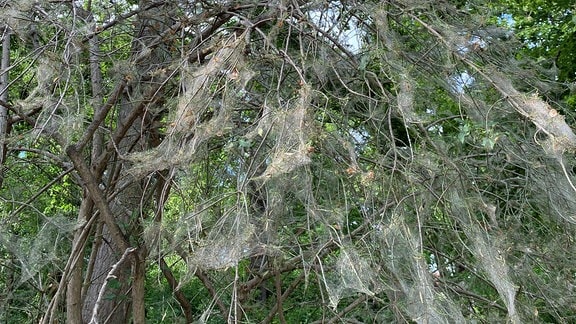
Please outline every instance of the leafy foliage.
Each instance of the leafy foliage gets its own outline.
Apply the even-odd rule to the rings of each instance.
[[[574,5],[572,1],[558,1],[551,3],[544,1],[525,1],[518,0],[503,2],[505,16],[502,17],[503,23],[512,23],[517,32],[518,37],[523,41],[525,48],[522,53],[535,58],[539,61],[544,77],[570,82],[575,80],[576,76],[574,65],[576,58],[574,51],[576,47],[576,21],[574,13]]]

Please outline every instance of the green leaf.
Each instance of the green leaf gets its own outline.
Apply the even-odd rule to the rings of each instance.
[[[238,140],[239,146],[239,147],[244,148],[248,148],[252,146],[252,142],[249,140],[247,140],[242,138]]]
[[[492,150],[494,147],[496,140],[488,137],[485,137],[482,142],[482,146],[486,149],[488,150]]]
[[[459,142],[463,144],[465,141],[466,137],[470,135],[470,129],[469,124],[464,124],[459,127],[459,129],[460,131],[457,137],[458,137]]]

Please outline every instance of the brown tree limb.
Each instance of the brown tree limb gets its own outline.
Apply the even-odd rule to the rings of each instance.
[[[277,315],[279,320],[281,324],[285,324],[286,322],[283,311],[283,306],[282,306],[284,298],[283,299],[282,288],[282,283],[281,274],[277,272],[275,275],[275,280],[276,298],[276,302],[275,306]]]
[[[208,291],[210,295],[218,307],[223,316],[224,316],[228,313],[228,309],[218,296],[218,294],[211,281],[209,277],[199,269],[195,269],[194,275],[201,281],[204,286]],[[186,260],[186,252],[180,246],[176,246],[176,251],[180,257],[184,260]],[[171,237],[166,236],[166,240],[167,240],[169,244],[173,244]]]
[[[145,303],[144,299],[145,293],[146,261],[147,252],[145,247],[140,247],[137,252],[133,254],[132,277],[131,293],[132,299],[132,317],[133,323],[140,324],[146,323],[145,308]]]
[[[348,313],[353,310],[366,300],[367,300],[368,296],[365,294],[361,294],[360,296],[347,306],[340,312],[326,323],[335,323],[341,321],[344,316]]]
[[[507,308],[500,305],[495,301],[490,300],[480,295],[474,293],[470,291],[463,289],[460,287],[456,285],[452,286],[453,285],[447,285],[448,289],[459,295],[464,295],[483,302],[492,307],[494,307],[503,312],[508,312]]]
[[[103,237],[103,230],[104,224],[101,220],[95,225],[94,236],[93,234],[94,239],[92,243],[90,254],[86,268],[84,277],[84,281],[82,285],[82,294],[81,292],[82,299],[82,303],[84,303],[84,297],[86,296],[91,280],[97,258],[97,255],[104,240]]]
[[[66,148],[66,152],[71,159],[74,165],[76,170],[84,182],[83,185],[88,192],[95,205],[99,210],[102,217],[110,232],[114,245],[118,250],[122,251],[122,250],[126,251],[130,245],[124,236],[116,223],[115,219],[102,190],[99,187],[97,182],[89,168],[84,161],[80,153],[77,151],[75,146],[71,145]]]
[[[77,239],[73,243],[72,250],[69,258],[63,272],[58,288],[48,306],[44,316],[40,321],[42,324],[55,323],[55,313],[57,309],[57,305],[59,304],[59,299],[64,290],[64,288],[70,277],[72,272],[83,255],[82,251],[83,251],[92,226],[96,219],[96,215],[94,215],[82,225],[80,233]]]
[[[35,107],[28,115],[22,112],[18,109],[4,100],[0,99],[0,105],[6,108],[14,113],[22,120],[26,121],[30,126],[34,126],[37,122],[29,116],[35,114],[41,110],[42,106]],[[19,120],[12,117],[8,123],[12,124],[19,121]]]
[[[183,311],[186,319],[186,323],[192,323],[194,319],[192,312],[192,307],[189,301],[184,295],[182,291],[176,289],[178,284],[172,272],[166,263],[163,257],[161,257],[158,262],[159,266],[171,289],[175,297]]]
[[[292,281],[288,288],[284,291],[280,297],[280,300],[283,301],[287,299],[298,286],[305,277],[305,272],[303,272],[293,281]],[[281,309],[279,304],[278,301],[277,302],[274,306],[270,311],[267,316],[262,322],[264,324],[271,323],[274,318],[274,317]]]
[[[0,98],[4,103],[8,98],[8,90],[9,76],[8,69],[10,65],[10,46],[11,32],[10,28],[6,25],[3,30],[2,45],[2,51],[0,59],[0,71],[3,71],[0,75]],[[9,124],[8,107],[0,103],[0,189],[2,187],[4,176],[4,164],[6,156],[6,148],[7,150],[6,140],[9,130]]]
[[[108,163],[109,159],[117,149],[117,145],[124,137],[136,119],[143,114],[147,105],[153,102],[161,86],[163,86],[165,82],[160,82],[153,87],[152,87],[144,97],[144,99],[140,101],[138,105],[134,107],[126,117],[121,121],[120,126],[115,132],[109,142],[104,151],[93,165],[94,173],[97,175],[101,175]]]
[[[124,78],[119,81],[115,88],[111,93],[106,103],[102,107],[97,109],[92,121],[88,126],[84,132],[80,140],[76,143],[77,150],[82,150],[93,137],[94,134],[97,130],[100,125],[105,119],[109,111],[117,102],[125,87],[127,83],[126,79]]]
[[[86,277],[83,279],[84,260],[80,258],[75,267],[71,270],[70,279],[67,286],[66,305],[67,319],[68,323],[75,323],[82,322],[82,309],[84,302],[84,297],[89,286],[89,280],[92,276],[97,253],[99,249],[102,239],[101,235],[103,226],[101,221],[96,228],[94,242],[86,268]],[[95,107],[95,118],[89,126],[94,128],[94,130],[88,130],[83,134],[87,136],[79,141],[87,141],[90,139],[89,134],[92,133],[91,160],[94,160],[101,152],[103,147],[104,135],[98,126],[102,123],[108,111],[114,104],[124,88],[125,82],[125,78],[118,83],[116,88],[104,106],[99,107]],[[88,54],[89,60],[92,98],[97,106],[103,101],[103,79],[102,72],[100,68],[101,60],[100,40],[98,36],[90,38]],[[81,222],[93,214],[94,202],[90,199],[83,199],[81,205],[78,215],[78,221]],[[94,18],[88,5],[87,19],[90,23],[94,22]],[[78,231],[75,231],[73,245],[80,237]],[[97,119],[102,119],[102,121],[95,123]],[[104,117],[100,117],[103,113]]]
[[[209,292],[211,296],[221,312],[224,317],[228,313],[228,309],[221,300],[218,296],[218,294],[211,281],[209,277],[204,273],[200,270],[198,268],[195,272],[195,276],[201,281],[204,286]]]
[[[76,320],[82,321],[82,308],[84,297],[89,286],[89,280],[94,266],[96,253],[92,251],[86,267],[85,273],[87,277],[83,280],[82,275],[84,268],[84,253],[89,236],[95,226],[94,237],[94,241],[91,248],[98,248],[102,241],[101,233],[103,226],[103,222],[97,221],[98,214],[93,211],[93,203],[90,199],[85,199],[86,203],[84,207],[86,213],[90,213],[91,216],[85,225],[81,229],[80,233],[77,234],[73,243],[74,248],[74,252],[71,257],[72,261],[69,267],[67,267],[63,279],[67,280],[68,285],[66,298],[67,298],[66,306],[68,315],[67,322],[72,324]],[[76,285],[73,287],[70,285]]]

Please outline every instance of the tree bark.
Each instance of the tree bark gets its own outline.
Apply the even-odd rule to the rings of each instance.
[[[82,323],[82,292],[83,278],[82,271],[84,264],[84,258],[80,257],[76,263],[70,271],[70,277],[67,284],[66,297],[66,311],[67,315],[66,319],[68,324]],[[78,222],[86,222],[92,213],[93,208],[93,204],[91,200],[86,197],[81,203],[78,215]],[[80,244],[82,229],[80,228],[74,232],[73,246]]]
[[[84,258],[79,258],[71,272],[67,287],[66,305],[67,317],[67,323],[82,323],[82,291],[84,281],[82,272],[84,265]],[[96,116],[104,109],[101,105],[103,101],[102,74],[100,67],[100,58],[101,52],[99,46],[99,37],[96,35],[89,39],[89,56],[91,84],[94,112]],[[94,162],[102,152],[104,136],[101,130],[97,129],[92,136],[91,159]],[[78,216],[78,223],[84,223],[89,219],[93,212],[93,201],[86,197],[82,200]],[[81,229],[77,229],[74,234],[73,244],[78,244],[80,239]],[[88,20],[93,21],[92,13],[88,13]],[[92,272],[87,272],[88,275]]]
[[[102,286],[106,283],[103,277],[118,260],[117,248],[118,240],[114,238],[117,224],[121,224],[126,238],[136,250],[131,255],[131,262],[120,265],[116,273],[120,287],[114,292],[117,298],[103,300],[99,302],[98,320],[109,316],[110,323],[126,323],[131,316],[134,323],[144,323],[145,319],[144,294],[144,283],[148,251],[141,241],[142,228],[141,221],[149,212],[150,202],[142,200],[152,188],[145,188],[126,173],[126,166],[120,161],[124,155],[154,146],[144,134],[146,133],[144,115],[147,107],[157,104],[152,101],[160,97],[159,90],[164,81],[162,76],[153,76],[152,68],[161,68],[165,63],[164,53],[154,49],[165,41],[163,32],[170,29],[170,16],[166,12],[170,6],[165,4],[150,10],[144,9],[156,6],[152,1],[142,0],[139,4],[140,11],[136,17],[131,63],[135,67],[130,76],[130,81],[122,93],[116,93],[119,97],[119,105],[117,129],[118,139],[114,135],[103,154],[93,153],[93,169],[97,175],[103,166],[107,168],[107,195],[115,197],[108,200],[109,208],[115,224],[111,224],[105,220],[102,239],[110,244],[102,244],[96,254],[90,286],[86,293],[83,308],[83,317],[86,322],[92,315],[92,309]],[[92,139],[93,143],[98,143],[99,138],[97,132]],[[121,296],[130,296],[130,300],[124,300]],[[102,82],[93,78],[92,83]],[[111,160],[115,155],[119,159],[115,161]],[[97,46],[90,53],[96,53]],[[79,144],[83,144],[87,141],[83,139]],[[122,246],[123,251],[129,246]],[[144,81],[139,78],[149,78]]]
[[[132,309],[133,323],[137,324],[141,324],[145,323],[146,319],[145,314],[145,305],[144,301],[145,291],[146,262],[147,253],[145,248],[140,248],[136,254],[135,253],[132,269],[132,280],[133,280],[131,293],[132,297]]]
[[[2,35],[2,52],[0,60],[0,102],[8,102],[8,88],[9,76],[8,69],[10,65],[10,46],[11,32],[9,27],[5,25]],[[6,138],[8,134],[8,108],[1,104],[0,105],[0,189],[3,185],[4,175],[4,165],[6,157]],[[9,266],[5,268],[7,273],[6,278],[5,288],[7,292],[0,305],[0,316],[0,320],[4,321],[8,320],[6,313],[7,313],[7,307],[10,303],[13,288],[14,278],[14,267],[15,263],[13,254],[10,251]]]
[[[2,52],[0,60],[0,99],[3,103],[8,101],[8,87],[9,77],[10,55],[10,47],[11,31],[9,27],[5,26],[3,31],[2,44]],[[6,156],[6,137],[8,133],[8,108],[0,104],[0,188],[2,188],[4,176],[4,164]]]
[[[181,307],[186,319],[186,323],[193,323],[192,307],[188,299],[184,296],[183,292],[177,289],[178,283],[172,272],[169,267],[166,263],[163,257],[161,257],[158,262],[158,264],[162,272],[174,294],[174,295]]]

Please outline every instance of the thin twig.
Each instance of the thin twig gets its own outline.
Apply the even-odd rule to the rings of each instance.
[[[31,197],[19,207],[11,213],[8,217],[8,219],[10,219],[18,214],[25,208],[28,206],[35,200],[43,193],[53,186],[56,182],[60,181],[63,177],[69,173],[74,170],[73,166],[72,168],[69,168],[61,173],[57,176],[51,181],[43,187],[40,189]]]

